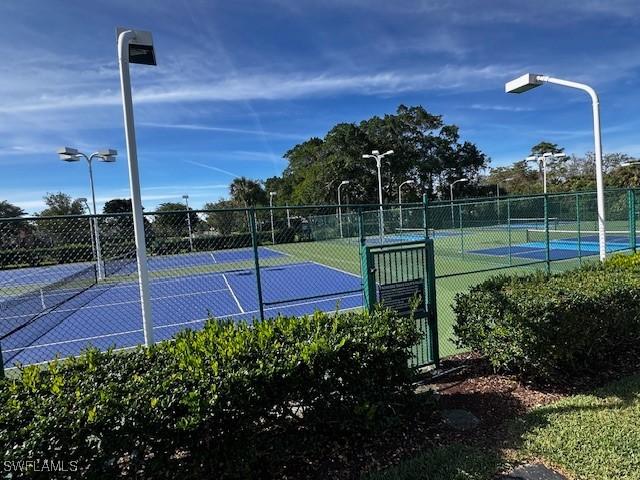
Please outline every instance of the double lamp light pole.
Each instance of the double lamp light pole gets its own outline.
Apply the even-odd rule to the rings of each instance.
[[[97,159],[102,162],[108,163],[112,163],[116,161],[117,151],[113,149],[108,149],[96,152],[89,155],[70,147],[63,147],[57,152],[61,160],[68,162],[75,162],[79,161],[83,158],[87,161],[90,181],[90,187],[92,198],[93,213],[94,217],[90,223],[91,227],[92,242],[94,246],[95,257],[98,279],[104,280],[104,273],[98,221],[96,217],[97,213],[95,191],[93,173],[93,160]]]

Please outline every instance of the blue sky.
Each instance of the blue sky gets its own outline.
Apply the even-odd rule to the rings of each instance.
[[[580,92],[547,85],[523,95],[505,95],[504,82],[528,71],[590,83],[601,96],[604,151],[639,155],[640,55],[639,33],[640,3],[635,0],[492,1],[480,0],[397,1],[379,0],[152,1],[6,0],[0,3],[0,135],[0,196],[32,212],[40,210],[44,193],[62,190],[76,196],[89,196],[86,165],[59,162],[54,150],[65,144],[89,152],[109,146],[121,152],[117,163],[95,165],[97,200],[129,196],[114,28],[120,25],[153,31],[158,67],[132,66],[132,73],[143,200],[147,211],[163,201],[177,201],[187,192],[196,207],[228,195],[229,180],[238,175],[261,179],[281,173],[286,164],[282,156],[291,146],[313,135],[322,136],[335,124],[393,112],[398,104],[421,105],[460,126],[462,138],[476,142],[497,167],[522,158],[532,145],[543,139],[561,144],[570,153],[581,155],[593,149],[589,98]]]

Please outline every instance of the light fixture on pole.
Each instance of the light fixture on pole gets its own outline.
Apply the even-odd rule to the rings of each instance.
[[[451,213],[451,225],[453,229],[455,225],[454,207],[453,200],[454,200],[453,191],[454,184],[467,182],[470,181],[466,178],[462,178],[457,180],[456,180],[450,184],[450,191]]]
[[[133,109],[129,64],[133,63],[149,65],[156,65],[152,36],[150,32],[132,30],[119,27],[117,32],[118,57],[127,151],[133,220],[136,248],[143,327],[145,345],[150,346],[153,342],[153,334],[151,312],[151,305],[143,215],[140,187]]]
[[[185,200],[186,209],[187,213],[187,219],[188,231],[190,247],[190,251],[193,252],[194,248],[193,247],[193,239],[191,222],[190,215],[188,199],[190,197],[186,194],[181,197]]]
[[[381,162],[383,158],[394,153],[394,150],[389,150],[383,154],[380,154],[378,150],[373,150],[371,154],[365,154],[361,157],[367,159],[372,158],[376,160],[377,173],[378,177],[379,206],[379,230],[380,240],[383,244],[384,240],[384,230],[383,207],[382,180],[381,179]]]
[[[594,136],[594,148],[596,168],[597,206],[598,214],[599,246],[600,260],[604,261],[606,254],[605,208],[604,191],[600,118],[598,95],[593,88],[585,84],[574,82],[537,74],[527,73],[505,84],[505,91],[508,93],[522,93],[546,83],[554,84],[576,89],[586,92],[590,97],[592,101],[593,128]]]
[[[402,208],[402,186],[410,184],[414,184],[416,182],[413,180],[406,180],[400,184],[398,188],[399,210],[399,227],[402,234],[403,223]]]
[[[276,194],[276,192],[269,192],[270,215],[271,228],[272,244],[275,245],[275,237],[274,224],[273,203],[273,198]]]
[[[340,237],[343,238],[343,227],[342,220],[341,201],[340,190],[342,186],[347,185],[351,182],[347,180],[343,180],[339,185],[337,191],[338,207],[339,229],[340,233]]]
[[[96,215],[97,215],[95,192],[92,166],[94,159],[99,159],[99,161],[107,163],[112,163],[116,161],[117,151],[113,149],[108,149],[96,152],[89,155],[70,147],[62,147],[57,152],[60,159],[66,162],[76,162],[83,158],[87,161],[88,167],[93,208],[93,213],[94,217],[92,220],[93,225],[92,234],[94,236],[96,261],[98,279],[103,281],[104,275],[99,234],[99,227]]]
[[[547,194],[547,161],[551,158],[562,158],[566,157],[566,154],[561,152],[557,153],[547,152],[540,155],[534,155],[526,157],[526,161],[537,162],[541,166],[543,174],[543,193]]]

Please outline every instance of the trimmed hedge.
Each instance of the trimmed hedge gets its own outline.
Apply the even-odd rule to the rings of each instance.
[[[414,370],[408,367],[409,347],[419,339],[413,320],[397,318],[388,310],[371,313],[316,314],[299,318],[280,318],[251,325],[209,321],[201,331],[183,331],[172,341],[124,353],[89,351],[74,359],[50,363],[47,368],[28,367],[21,370],[19,377],[3,381],[0,390],[0,437],[2,441],[0,462],[40,458],[67,463],[76,460],[79,470],[73,478],[113,478],[122,474],[147,478],[243,478],[272,477],[304,456],[300,452],[315,450],[323,442],[340,441],[381,426],[397,415],[411,398]]]
[[[494,277],[470,289],[468,293],[458,294],[455,299],[454,310],[456,317],[454,328],[459,346],[468,347],[483,354],[496,369],[520,373],[543,379],[559,378],[582,373],[616,363],[627,353],[640,350],[640,255],[614,257],[604,265],[593,265],[551,276],[541,273],[519,276],[500,276]]]

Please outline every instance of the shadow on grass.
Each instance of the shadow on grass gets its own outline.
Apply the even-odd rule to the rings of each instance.
[[[619,380],[586,394],[571,396],[559,401],[530,410],[519,395],[515,395],[507,382],[486,391],[454,391],[460,387],[454,380],[450,385],[451,393],[442,395],[440,403],[441,408],[461,408],[470,411],[480,418],[480,426],[476,429],[460,432],[442,429],[442,445],[405,461],[396,466],[364,477],[368,480],[460,480],[465,479],[482,480],[495,478],[496,474],[509,470],[509,466],[532,458],[543,459],[545,463],[588,480],[640,479],[640,461],[634,460],[633,452],[640,451],[640,393],[640,376],[636,375]]]

